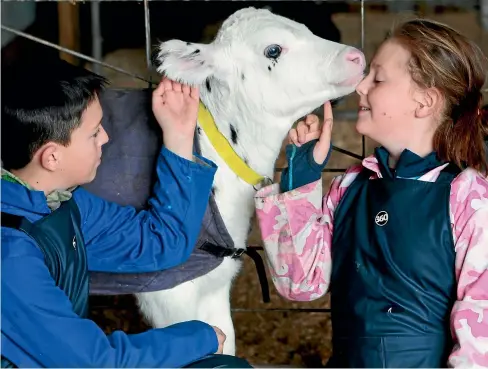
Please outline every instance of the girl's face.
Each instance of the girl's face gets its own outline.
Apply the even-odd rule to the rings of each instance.
[[[369,72],[357,87],[356,91],[359,95],[359,112],[356,128],[358,132],[370,138],[386,148],[392,156],[398,157],[404,149],[408,148],[419,155],[427,155],[432,149],[432,139],[434,131],[434,124],[432,124],[432,114],[423,114],[425,95],[412,79],[409,70],[410,52],[395,42],[386,41],[379,49],[371,63]]]

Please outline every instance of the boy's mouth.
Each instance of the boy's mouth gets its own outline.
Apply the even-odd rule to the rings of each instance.
[[[363,106],[359,106],[359,111],[370,111],[371,109],[367,107]]]

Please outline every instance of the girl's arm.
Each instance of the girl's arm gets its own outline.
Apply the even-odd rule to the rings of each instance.
[[[285,150],[288,166],[283,170],[280,181],[280,192],[286,192],[316,181],[322,177],[322,171],[325,167],[330,157],[332,150],[332,144],[323,163],[319,164],[315,161],[313,154],[314,148],[319,139],[315,139],[308,142],[299,147],[293,144],[288,144]]]
[[[456,255],[457,298],[451,313],[451,329],[455,344],[448,363],[449,367],[477,367],[488,367],[488,180],[482,177],[473,170],[467,169],[453,183],[451,193],[451,220],[453,224]]]
[[[275,184],[264,188],[257,193],[255,199],[256,211],[268,264],[271,272],[273,282],[278,292],[287,299],[299,301],[309,301],[314,300],[326,294],[328,289],[331,270],[331,258],[330,251],[333,228],[333,215],[336,207],[348,186],[360,171],[360,166],[351,167],[344,175],[335,178],[327,195],[322,199],[322,183],[321,179],[284,193],[279,193],[279,185]]]

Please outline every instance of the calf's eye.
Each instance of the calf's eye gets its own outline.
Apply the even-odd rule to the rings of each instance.
[[[281,55],[282,49],[279,45],[273,44],[274,45],[270,45],[265,48],[264,53],[265,56],[270,59],[276,59]]]

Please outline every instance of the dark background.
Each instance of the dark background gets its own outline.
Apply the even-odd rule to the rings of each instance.
[[[335,12],[348,11],[351,6],[341,1],[335,1],[318,4],[312,1],[165,1],[149,1],[152,43],[172,38],[180,38],[192,42],[201,42],[203,29],[208,25],[222,20],[240,8],[251,6],[259,7],[272,6],[272,11],[306,24],[318,36],[340,42],[340,33],[331,20],[331,15]],[[100,15],[103,55],[122,48],[140,48],[145,46],[145,33],[143,1],[100,1]],[[59,45],[57,2],[45,1],[36,3],[36,21],[25,32]],[[18,37],[2,49],[2,67],[22,58],[59,58],[59,51],[23,38]],[[91,56],[92,41],[90,3],[84,1],[80,6],[80,52]]]

